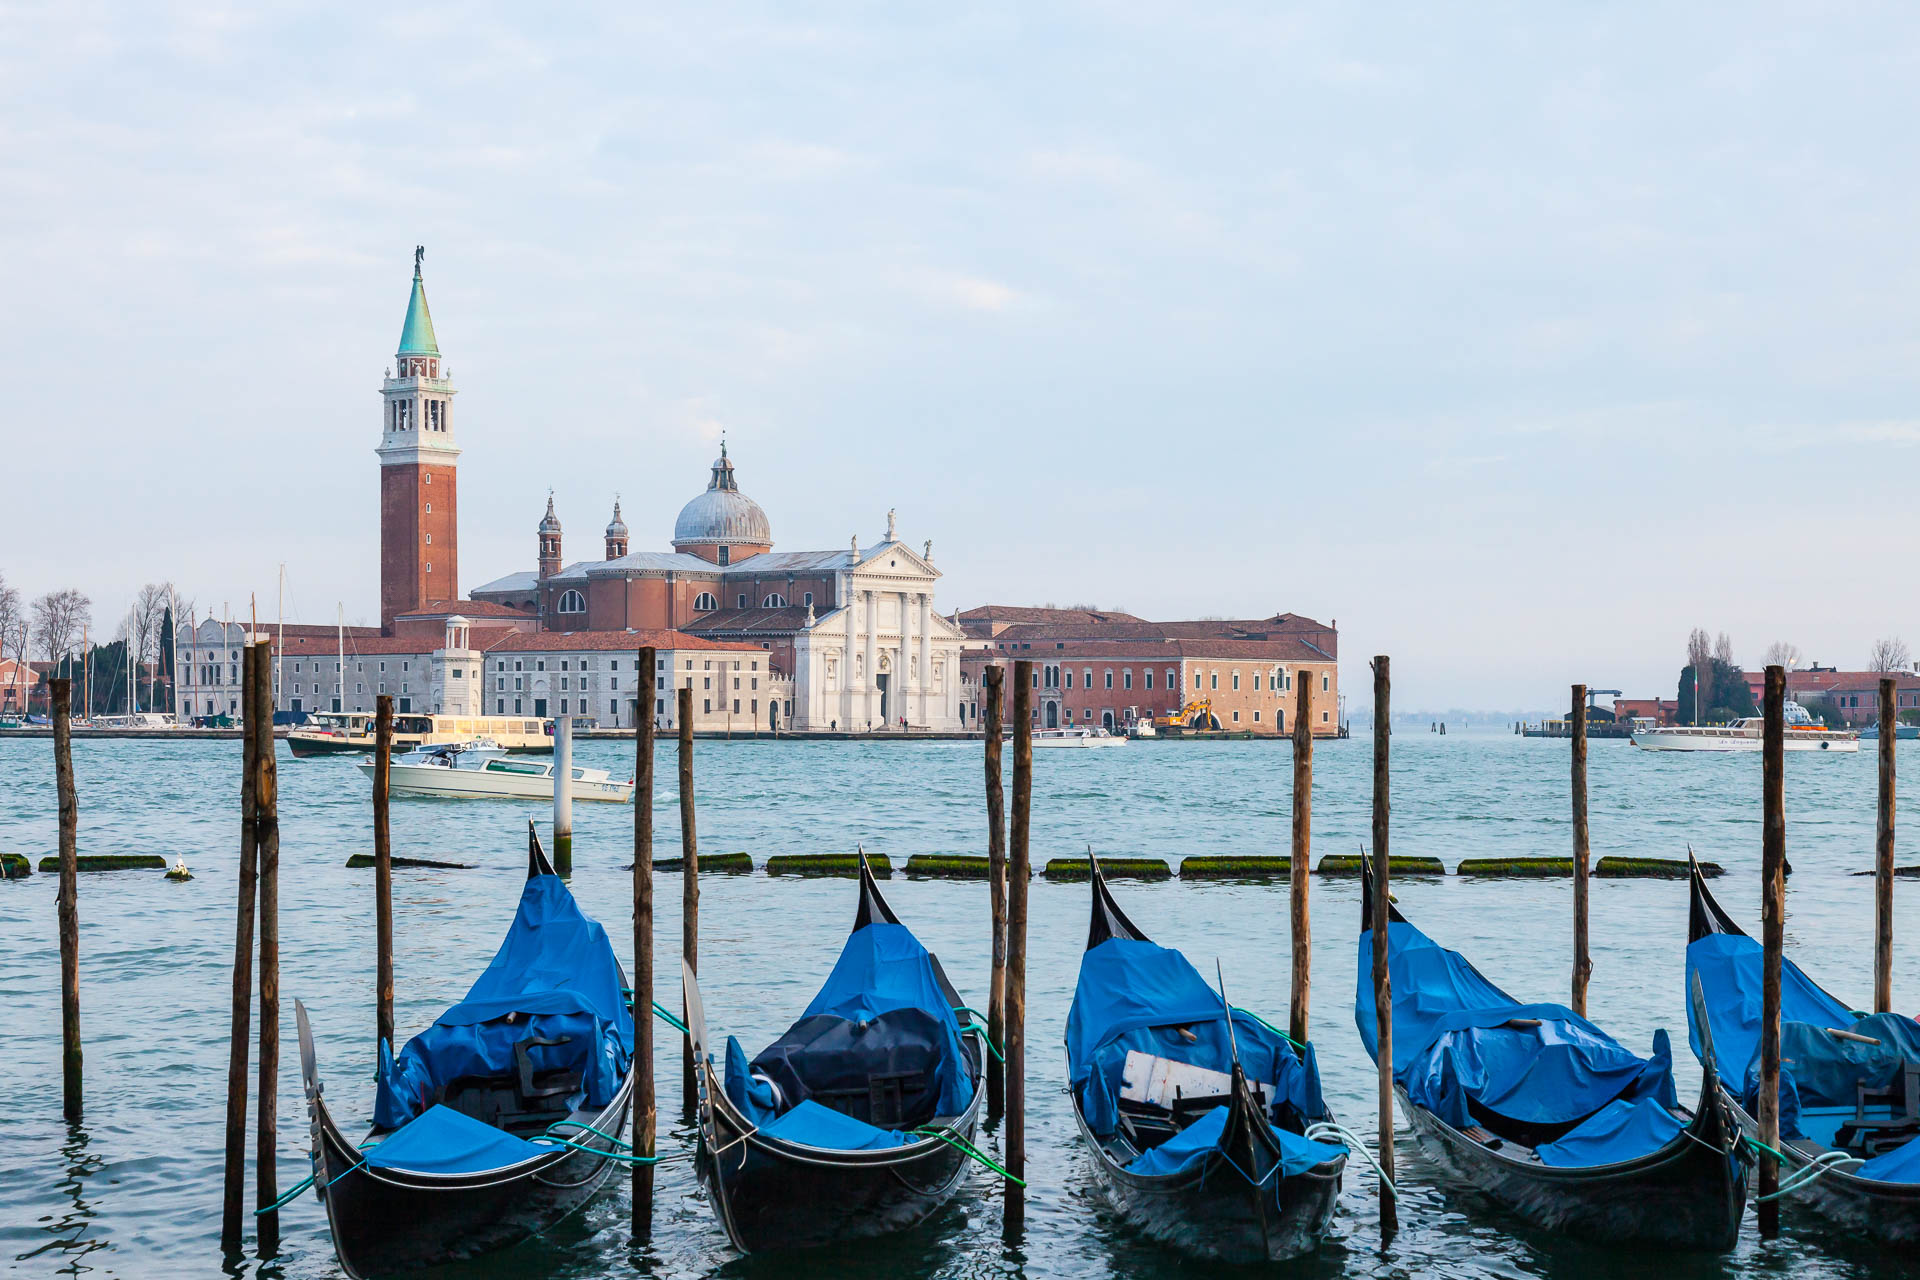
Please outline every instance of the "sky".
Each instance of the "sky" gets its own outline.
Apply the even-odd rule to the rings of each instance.
[[[284,563],[291,620],[377,622],[379,384],[399,337],[415,246],[458,399],[462,589],[533,564],[535,526],[553,489],[571,559],[595,556],[617,492],[637,549],[665,549],[677,508],[704,487],[720,434],[784,550],[878,540],[890,507],[944,573],[935,605],[1090,603],[1159,619],[1297,612],[1338,623],[1349,697],[1364,697],[1367,654],[1392,655],[1396,707],[1558,707],[1572,682],[1671,696],[1691,627],[1729,632],[1744,663],[1785,639],[1819,662],[1858,667],[1879,636],[1920,637],[1912,594],[1914,469],[1920,462],[1920,11],[1904,5],[751,5],[0,4],[0,574],[27,595],[78,586],[107,631],[141,582],[170,579],[201,608],[273,616]]]

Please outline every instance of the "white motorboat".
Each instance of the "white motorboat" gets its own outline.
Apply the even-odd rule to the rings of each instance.
[[[1631,736],[1632,744],[1646,750],[1681,751],[1757,752],[1762,749],[1764,725],[1763,717],[1746,717],[1721,726],[1676,726],[1636,729]],[[1791,752],[1812,751],[1859,752],[1859,735],[1852,730],[1830,729],[1819,723],[1797,702],[1787,701],[1783,707],[1784,749]]]
[[[1032,745],[1035,749],[1048,748],[1099,748],[1125,746],[1127,738],[1113,734],[1104,728],[1085,727],[1081,728],[1043,730],[1035,732],[1032,737]]]
[[[553,762],[514,758],[507,750],[491,744],[477,743],[428,747],[394,756],[389,769],[389,785],[392,793],[437,796],[550,800],[554,792]],[[633,782],[613,780],[607,771],[576,766],[571,769],[571,795],[574,800],[626,803],[632,798]],[[368,758],[357,766],[367,777],[373,776],[375,762]]]
[[[1126,736],[1130,738],[1145,739],[1152,739],[1158,736],[1155,727],[1150,719],[1137,719],[1126,725]]]

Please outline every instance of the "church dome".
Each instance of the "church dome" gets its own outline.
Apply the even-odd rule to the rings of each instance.
[[[760,506],[738,490],[731,465],[723,443],[721,456],[714,461],[709,488],[685,505],[676,519],[673,540],[675,544],[750,545],[766,547],[772,544],[769,522]]]
[[[629,530],[622,519],[620,503],[616,500],[613,517],[605,531],[605,536],[610,539],[615,538],[624,539],[629,536]]]

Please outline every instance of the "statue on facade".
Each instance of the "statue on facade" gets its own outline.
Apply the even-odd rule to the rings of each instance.
[[[896,540],[896,513],[894,509],[890,508],[887,517],[887,527],[886,540],[891,542]]]
[[[923,557],[927,562],[931,563],[933,558],[932,553],[932,541],[929,539],[924,542]]]

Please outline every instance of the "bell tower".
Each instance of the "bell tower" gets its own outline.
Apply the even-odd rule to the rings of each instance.
[[[381,470],[381,614],[383,630],[390,630],[395,616],[458,600],[457,521],[457,447],[451,423],[452,388],[436,340],[420,271],[425,248],[416,246],[411,294],[394,366],[382,382],[383,432],[377,452]]]

